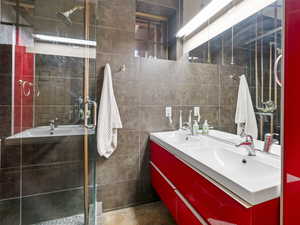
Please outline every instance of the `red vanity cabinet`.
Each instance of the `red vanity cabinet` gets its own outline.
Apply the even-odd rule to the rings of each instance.
[[[151,160],[152,168],[160,171],[161,175],[169,182],[175,192],[178,192],[207,223],[212,225],[219,224],[222,222],[229,225],[279,225],[279,199],[272,200],[258,205],[247,207],[236,200],[227,193],[222,190],[195,170],[179,159],[157,144],[151,141]],[[171,210],[171,213],[178,219],[178,214],[184,214],[183,212],[179,213],[180,207],[177,207],[177,211],[175,215]],[[158,185],[153,185],[156,190],[160,188]],[[164,200],[161,195],[162,200],[167,204]],[[181,211],[185,211],[182,208]]]
[[[152,186],[154,187],[161,199],[165,204],[173,216],[174,214],[176,220],[176,214],[177,210],[176,206],[177,202],[177,196],[175,192],[175,189],[167,183],[167,182],[152,165],[151,168],[151,174]]]
[[[171,214],[172,214],[178,225],[203,225],[195,215],[189,208],[187,205],[187,203],[182,200],[182,198],[179,193],[177,193],[174,187],[168,183],[167,179],[162,176],[158,171],[157,167],[153,165],[151,165],[151,172],[152,184],[155,189],[160,197],[161,199],[169,210]]]

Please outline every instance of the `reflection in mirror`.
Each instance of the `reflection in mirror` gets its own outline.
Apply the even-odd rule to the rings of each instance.
[[[236,108],[238,93],[238,88],[240,84],[240,76],[245,74],[249,88],[257,122],[259,140],[264,140],[272,134],[279,142],[281,131],[280,127],[281,119],[281,75],[282,37],[282,2],[280,0],[251,16],[205,43],[189,52],[188,58],[191,63],[210,63],[222,66],[231,65],[229,66],[243,68],[244,72],[233,72],[229,76],[224,78],[225,88],[236,87],[236,91],[232,94],[234,99],[233,104]],[[235,117],[235,111],[232,111],[232,116]]]
[[[136,1],[136,10],[135,33],[135,48],[134,53],[135,57],[140,57],[154,59],[163,59],[176,60],[176,47],[177,45],[176,40],[175,33],[177,29],[177,25],[180,18],[179,7],[179,1]]]

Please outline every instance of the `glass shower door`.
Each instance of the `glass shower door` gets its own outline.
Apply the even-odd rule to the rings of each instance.
[[[2,122],[0,126],[1,144],[0,187],[0,224],[7,225],[79,224],[92,225],[96,223],[95,196],[95,151],[93,143],[95,133],[96,109],[95,99],[96,87],[95,61],[96,55],[95,18],[96,3],[89,0],[84,1],[62,0],[49,1],[27,0],[1,1],[1,28],[3,35],[3,47],[0,40],[1,70],[0,114]],[[10,38],[11,42],[6,44],[5,40]]]

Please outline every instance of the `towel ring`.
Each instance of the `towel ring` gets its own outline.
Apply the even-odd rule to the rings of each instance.
[[[32,83],[27,81],[21,80],[18,81],[18,82],[21,87],[22,91],[23,91],[23,95],[27,97],[31,95],[31,89],[30,89],[33,85]],[[29,85],[28,89],[26,89],[28,84],[28,87]]]
[[[283,56],[281,53],[280,57],[279,55],[275,62],[274,69],[274,74],[276,83],[281,87],[282,87],[282,83],[279,79],[278,74],[278,67],[279,63]]]

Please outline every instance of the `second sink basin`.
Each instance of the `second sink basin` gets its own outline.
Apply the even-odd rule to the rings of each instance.
[[[56,128],[52,131],[51,131],[49,126],[42,126],[34,128],[28,129],[20,133],[14,135],[7,138],[7,140],[16,139],[36,138],[49,137],[69,136],[73,136],[84,135],[85,133],[85,129],[80,125],[61,125]],[[88,129],[88,134],[90,135],[96,133],[94,132],[96,131]]]

